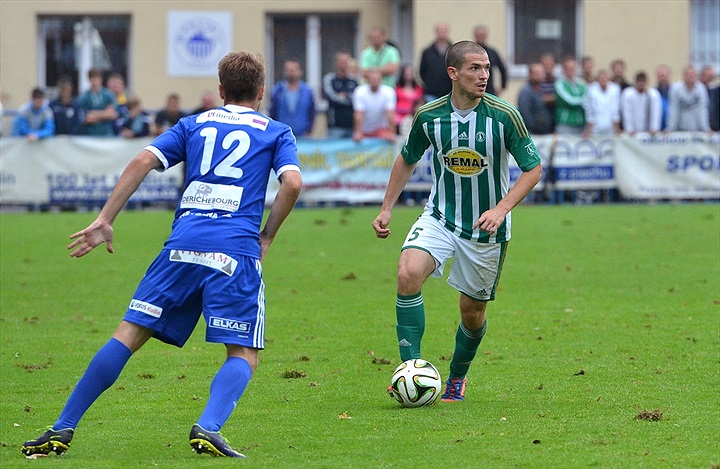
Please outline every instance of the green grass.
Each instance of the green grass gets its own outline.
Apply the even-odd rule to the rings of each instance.
[[[420,208],[396,208],[391,226],[394,232],[388,240],[377,240],[370,225],[377,208],[296,209],[282,230],[264,265],[268,301],[267,344],[257,372],[222,433],[249,456],[243,467],[528,467],[627,467],[710,468],[720,461],[720,207],[712,204],[572,207],[522,206],[514,209],[514,233],[496,301],[489,306],[489,329],[469,376],[466,402],[403,410],[384,393],[392,371],[399,361],[394,330],[395,269],[402,240]],[[89,224],[93,214],[0,214],[0,390],[0,467],[224,467],[238,463],[192,454],[186,436],[204,407],[210,380],[225,356],[221,345],[205,343],[203,322],[183,350],[152,341],[131,359],[121,376],[80,421],[71,450],[63,456],[26,462],[18,447],[54,421],[88,361],[116,328],[137,283],[169,232],[171,212],[126,212],[117,219],[114,256],[99,249],[82,259],[71,259],[65,249],[69,234]],[[428,316],[422,354],[446,375],[458,319],[457,293],[443,281],[430,279],[423,290]],[[662,411],[660,421],[636,420],[639,411]],[[304,378],[283,378],[287,371],[303,372]]]

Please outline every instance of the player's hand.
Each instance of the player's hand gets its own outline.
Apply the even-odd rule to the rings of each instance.
[[[493,207],[495,208],[485,211],[473,225],[473,230],[478,228],[490,234],[494,234],[500,226],[505,220],[507,212],[497,207]]]
[[[375,231],[378,238],[384,239],[388,237],[392,232],[387,227],[389,224],[391,216],[389,212],[380,212],[380,214],[376,217],[372,223],[372,226]]]
[[[273,239],[269,237],[264,230],[260,234],[259,244],[261,248],[260,261],[263,261]]]
[[[98,217],[93,223],[83,230],[70,235],[70,239],[75,240],[67,246],[67,249],[75,249],[70,255],[73,257],[81,257],[88,253],[96,247],[105,242],[108,253],[115,253],[112,246],[113,236],[113,228],[108,222]]]

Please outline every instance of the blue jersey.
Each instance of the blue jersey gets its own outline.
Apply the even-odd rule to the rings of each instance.
[[[278,178],[286,170],[300,171],[295,138],[289,126],[271,119],[252,109],[235,105],[226,106],[183,118],[173,127],[156,138],[146,149],[155,154],[166,169],[182,162],[186,163],[185,189],[177,208],[171,234],[164,246],[173,249],[243,255],[258,258],[260,254],[259,235],[270,171],[274,170]]]

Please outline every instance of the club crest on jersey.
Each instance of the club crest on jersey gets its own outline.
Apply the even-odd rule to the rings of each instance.
[[[481,142],[485,141],[486,136],[484,131],[479,131],[475,133],[475,138],[477,142]]]
[[[459,147],[452,150],[442,157],[444,165],[453,173],[460,176],[465,177],[475,176],[482,173],[489,165],[488,160],[473,149],[466,147]]]
[[[535,155],[535,151],[532,142],[531,144],[527,144],[525,147],[526,150],[529,155]]]

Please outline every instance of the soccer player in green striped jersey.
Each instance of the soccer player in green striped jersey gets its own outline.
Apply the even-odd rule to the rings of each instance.
[[[485,333],[487,301],[493,301],[511,232],[511,209],[521,202],[541,178],[541,162],[534,144],[518,111],[508,103],[485,92],[490,72],[488,53],[474,41],[462,41],[452,45],[446,55],[447,72],[452,82],[452,93],[422,106],[415,116],[409,136],[393,166],[381,210],[372,224],[378,238],[388,238],[392,209],[425,151],[431,151],[433,184],[425,209],[406,237],[399,259],[396,307],[398,344],[402,361],[420,357],[420,343],[425,329],[425,314],[421,288],[428,276],[441,277],[447,260],[454,258],[447,282],[461,293],[459,301],[461,321],[457,331],[455,349],[445,390],[441,400],[448,402],[464,400],[466,375]],[[512,155],[523,173],[510,189],[508,161]]]

